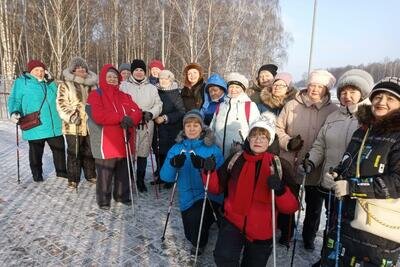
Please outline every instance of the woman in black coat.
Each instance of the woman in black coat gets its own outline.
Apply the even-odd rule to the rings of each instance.
[[[159,86],[158,91],[160,98],[163,103],[162,111],[159,116],[154,119],[156,127],[155,128],[153,138],[153,150],[155,154],[157,163],[157,172],[156,170],[157,177],[169,150],[175,143],[175,139],[182,128],[182,119],[185,113],[185,108],[177,84],[174,80],[175,80],[174,74],[168,70],[162,70],[159,75]],[[163,183],[158,177],[155,183]],[[171,184],[167,184],[163,187],[170,188]],[[154,185],[154,182],[150,183]]]

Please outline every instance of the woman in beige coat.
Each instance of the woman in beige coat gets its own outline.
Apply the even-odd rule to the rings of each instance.
[[[290,162],[295,172],[297,172],[306,153],[309,151],[328,115],[338,108],[331,102],[329,90],[332,88],[336,80],[332,74],[325,70],[316,70],[310,73],[307,88],[297,93],[294,99],[288,102],[284,107],[277,120],[277,132],[281,149],[280,156]],[[319,224],[320,210],[324,197],[317,188],[320,179],[321,167],[314,169],[307,177],[305,191],[306,213],[303,225],[303,235],[304,247],[310,250],[314,250],[314,241]],[[287,244],[293,233],[293,227],[294,225],[293,214],[287,217],[286,222],[281,222],[280,225],[282,232],[280,243]],[[296,181],[297,189],[302,182],[303,175],[298,175]]]

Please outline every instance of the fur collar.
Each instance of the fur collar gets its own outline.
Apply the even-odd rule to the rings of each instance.
[[[282,108],[286,103],[294,98],[297,92],[297,90],[291,87],[290,87],[284,99],[279,99],[273,96],[269,88],[267,89],[262,90],[260,94],[260,98],[263,104],[271,108],[272,109],[278,108]]]
[[[371,105],[360,105],[356,114],[356,115],[361,125],[365,127],[372,126],[375,132],[383,134],[383,133],[387,133],[400,132],[400,110],[396,110],[387,116],[385,116],[380,120],[376,120],[372,112]]]
[[[202,132],[200,138],[200,140],[204,140],[203,141],[206,146],[212,146],[215,142],[215,137],[214,133],[210,128],[206,127]],[[176,140],[175,138],[176,143],[181,143],[185,140],[187,140],[186,135],[185,137],[184,131],[180,131],[179,135],[178,133]]]
[[[63,75],[66,81],[74,82],[88,86],[93,86],[97,84],[98,80],[98,76],[93,72],[89,70],[87,78],[83,78],[76,76],[69,71],[69,68],[68,68],[64,70],[63,71]]]

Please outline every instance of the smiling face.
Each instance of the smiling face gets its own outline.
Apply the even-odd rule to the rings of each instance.
[[[108,73],[107,71],[106,78],[106,82],[111,85],[118,85],[118,75],[114,72],[113,71],[109,71]]]
[[[40,80],[40,81],[44,79],[45,72],[44,68],[40,67],[36,67],[32,69],[30,73],[31,74],[39,80]]]
[[[131,75],[131,72],[128,70],[122,70],[120,73],[122,77],[123,82],[124,81],[128,80]]]
[[[307,94],[311,101],[315,102],[319,102],[325,96],[327,92],[327,88],[323,85],[314,83],[310,84],[309,83],[307,90]]]
[[[192,86],[196,84],[199,80],[200,78],[200,74],[198,70],[196,69],[189,69],[187,73],[187,76],[188,80]]]
[[[161,72],[160,68],[156,67],[152,67],[150,70],[151,75],[156,78],[160,77],[159,76],[160,71]]]
[[[202,131],[202,127],[201,124],[198,119],[193,118],[189,118],[185,121],[184,128],[184,132],[187,138],[190,139],[198,139],[200,136]]]
[[[250,132],[248,138],[251,151],[255,154],[260,154],[266,152],[268,148],[269,144],[269,134],[267,130],[263,128],[255,127]]]
[[[372,112],[376,119],[377,118],[381,118],[400,108],[400,99],[398,98],[394,95],[388,92],[387,92],[382,91],[375,94],[371,102],[372,102]]]
[[[243,91],[243,88],[240,86],[236,84],[230,84],[228,88],[228,94],[231,98],[235,98],[239,96]]]
[[[286,94],[288,90],[288,86],[286,84],[283,80],[277,80],[273,83],[271,92],[273,96],[281,98],[283,98]]]
[[[172,85],[172,81],[170,79],[166,78],[159,78],[159,83],[161,88],[168,88]]]
[[[359,90],[352,86],[346,86],[340,90],[340,103],[341,105],[346,107],[359,103],[361,99],[361,93]]]
[[[141,81],[145,78],[145,74],[144,70],[140,68],[136,68],[133,72],[132,74],[133,76],[136,80]]]
[[[262,70],[264,71],[261,71],[258,78],[260,88],[261,87],[266,87],[272,84],[274,77],[272,73],[266,70]]]
[[[77,66],[73,72],[75,76],[82,78],[86,78],[88,74],[87,70],[83,67],[82,66],[78,66],[78,68]]]

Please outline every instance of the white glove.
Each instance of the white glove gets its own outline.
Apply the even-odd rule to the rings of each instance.
[[[335,185],[335,181],[334,181],[338,176],[339,175],[335,172],[329,173],[331,172],[326,172],[322,179],[321,184],[322,187],[329,190],[332,190]]]
[[[336,181],[334,187],[335,192],[335,196],[338,198],[340,198],[344,196],[349,194],[349,185],[348,181],[344,180],[338,180],[340,181]]]
[[[13,123],[17,124],[19,120],[21,117],[21,115],[17,112],[15,112],[11,114],[10,119]]]

